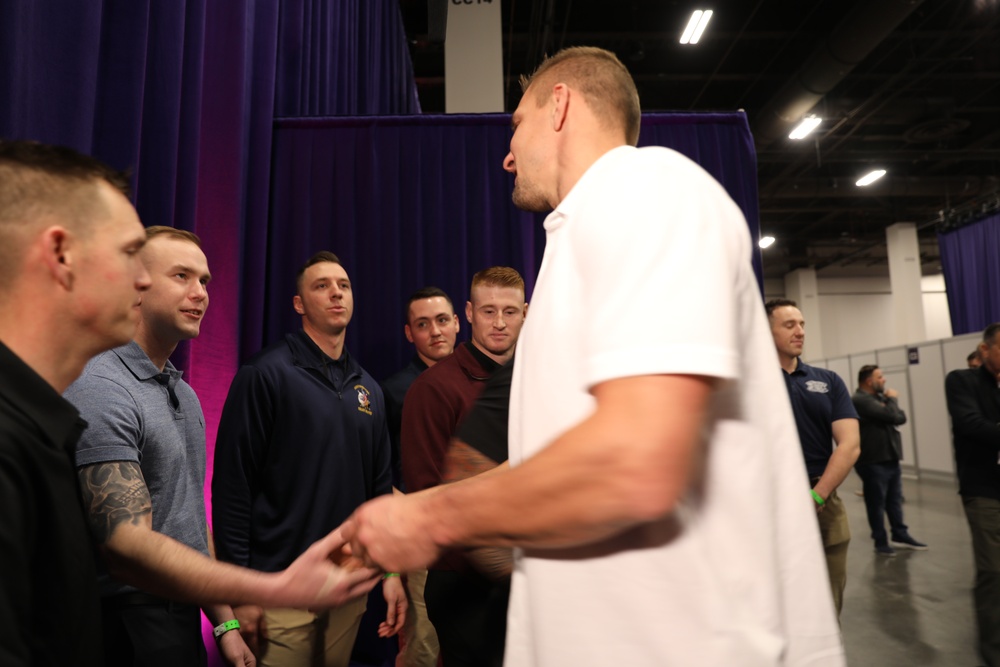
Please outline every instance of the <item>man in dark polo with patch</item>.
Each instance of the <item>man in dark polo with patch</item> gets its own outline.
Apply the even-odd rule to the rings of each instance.
[[[768,302],[765,306],[790,399],[802,448],[822,538],[833,596],[838,615],[842,608],[850,530],[845,508],[836,491],[851,470],[860,453],[860,440],[858,418],[847,387],[836,373],[804,364],[799,360],[803,350],[805,321],[795,302],[787,299],[776,299]]]

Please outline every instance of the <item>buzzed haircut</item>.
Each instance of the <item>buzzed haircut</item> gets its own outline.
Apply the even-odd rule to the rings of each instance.
[[[506,288],[514,288],[520,290],[524,295],[525,291],[525,286],[524,281],[520,274],[513,268],[502,266],[494,266],[478,272],[473,276],[470,287],[470,300],[473,289],[478,286],[486,286]]]
[[[997,334],[1000,333],[1000,322],[995,322],[986,327],[983,334],[983,341],[987,346],[991,346],[997,343]]]
[[[797,303],[792,300],[782,298],[770,299],[765,304],[765,310],[769,319],[776,308],[787,307],[797,307]]]
[[[557,83],[562,82],[583,94],[589,107],[602,124],[610,128],[621,128],[629,144],[635,146],[639,137],[641,114],[639,98],[633,78],[619,59],[609,51],[595,47],[569,47],[544,60],[531,75],[521,77],[521,89],[526,92],[529,86],[536,84],[534,91],[537,105],[542,107],[551,97],[551,87]]]
[[[298,294],[301,295],[302,280],[306,270],[312,266],[320,263],[327,262],[342,265],[339,257],[332,252],[324,250],[318,252],[313,255],[301,266],[296,275],[296,289]]]
[[[175,239],[188,241],[201,248],[201,238],[192,232],[168,226],[157,225],[145,228],[147,242],[155,237],[162,236]]]
[[[409,324],[410,306],[416,301],[431,298],[440,297],[445,299],[454,313],[454,307],[452,301],[446,292],[439,288],[434,286],[426,286],[417,290],[410,295],[406,303],[404,311],[404,321]]]
[[[33,227],[46,222],[65,225],[81,235],[88,234],[91,221],[107,213],[95,187],[103,180],[129,198],[130,193],[127,174],[113,169],[100,161],[69,148],[28,141],[0,141],[0,287],[9,286],[19,267],[24,246]]]
[[[870,365],[865,365],[860,368],[858,374],[858,382],[859,386],[863,384],[873,375],[874,371],[879,369],[880,366],[868,364]]]

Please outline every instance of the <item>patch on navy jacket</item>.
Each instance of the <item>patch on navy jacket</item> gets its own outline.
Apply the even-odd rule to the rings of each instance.
[[[805,381],[805,386],[808,391],[818,393],[828,393],[829,389],[827,383],[820,381],[813,380]]]
[[[354,389],[356,390],[359,404],[358,410],[368,415],[372,415],[370,397],[370,393],[368,389],[362,385],[354,385]]]

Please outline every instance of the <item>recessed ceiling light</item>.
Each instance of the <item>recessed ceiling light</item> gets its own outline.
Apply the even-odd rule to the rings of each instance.
[[[771,236],[765,236],[761,237],[758,243],[761,249],[765,249],[769,247],[774,244],[775,238]]]
[[[680,39],[680,44],[695,44],[699,41],[713,14],[713,10],[695,10],[692,15]]]
[[[856,183],[857,186],[862,187],[867,186],[881,178],[886,174],[886,170],[882,169],[874,170],[859,179]]]
[[[815,130],[821,123],[823,119],[813,115],[812,115],[803,119],[797,127],[789,134],[789,138],[795,140],[803,139]]]

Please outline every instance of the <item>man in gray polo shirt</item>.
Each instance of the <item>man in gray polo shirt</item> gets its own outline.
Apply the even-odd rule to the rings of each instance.
[[[214,561],[207,527],[203,495],[205,471],[205,423],[199,400],[168,358],[180,341],[197,337],[208,303],[209,268],[197,235],[167,227],[150,227],[140,256],[151,277],[151,287],[142,295],[139,324],[134,341],[95,357],[65,395],[79,410],[90,425],[77,444],[76,457],[82,493],[94,535],[107,567],[100,576],[107,666],[205,665],[198,605],[186,603],[269,601],[273,604],[315,604],[318,590],[331,583],[342,593],[325,604],[338,604],[371,588],[378,579],[373,570],[355,576],[332,565],[325,557],[340,546],[335,536],[321,541],[322,549],[311,549],[313,561],[297,561],[281,575],[280,590],[264,574]],[[203,610],[215,625],[221,654],[232,665],[254,665],[256,660],[237,631],[238,625],[229,604],[208,604]]]

